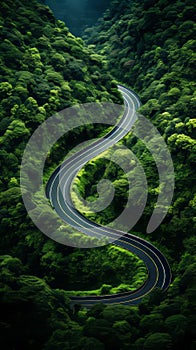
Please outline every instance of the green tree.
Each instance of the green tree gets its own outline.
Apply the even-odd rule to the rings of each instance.
[[[144,343],[144,349],[147,350],[154,350],[158,348],[161,350],[172,349],[172,341],[170,335],[167,333],[157,333],[159,332],[152,334],[148,336]]]

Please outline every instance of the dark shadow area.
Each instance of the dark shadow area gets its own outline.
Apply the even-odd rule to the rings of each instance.
[[[47,1],[42,1],[52,9],[56,18],[64,21],[69,28],[72,33],[77,36],[81,36],[82,33],[85,28],[94,25],[98,19],[103,13],[107,8],[109,6],[110,0],[52,0],[45,0]]]

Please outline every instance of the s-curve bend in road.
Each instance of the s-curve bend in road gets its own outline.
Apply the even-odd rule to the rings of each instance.
[[[113,304],[120,303],[125,305],[138,303],[146,295],[156,287],[166,290],[170,284],[171,278],[171,273],[169,265],[165,257],[157,248],[147,241],[129,233],[124,233],[115,229],[99,225],[92,222],[86,218],[78,211],[74,207],[71,196],[71,187],[74,179],[79,170],[90,160],[100,154],[123,138],[131,129],[137,118],[136,110],[142,105],[137,95],[132,91],[121,85],[117,86],[123,97],[125,105],[125,111],[120,121],[111,132],[102,138],[83,149],[64,161],[54,172],[51,176],[46,187],[46,194],[55,210],[62,220],[74,228],[90,236],[98,238],[106,236],[112,238],[114,242],[112,244],[125,249],[137,255],[140,259],[144,261],[148,271],[148,277],[146,281],[141,287],[136,290],[111,295],[95,296],[97,295],[83,297],[77,296],[71,297],[71,305],[78,304],[89,307],[97,303]]]

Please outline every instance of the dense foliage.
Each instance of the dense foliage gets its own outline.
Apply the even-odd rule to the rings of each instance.
[[[152,121],[164,137],[173,158],[175,173],[175,189],[173,201],[168,214],[161,226],[153,233],[147,237],[164,252],[171,264],[174,282],[169,291],[173,289],[175,284],[183,281],[182,273],[189,274],[190,292],[193,298],[194,275],[187,273],[195,264],[194,253],[189,254],[190,243],[195,247],[195,153],[196,149],[195,134],[195,77],[194,73],[195,61],[195,43],[194,2],[190,0],[185,3],[180,1],[111,1],[110,10],[106,11],[103,19],[95,27],[87,29],[84,38],[99,53],[108,59],[108,67],[115,78],[138,92],[143,104],[140,112]],[[126,201],[127,187],[126,179],[113,164],[99,160],[93,161],[80,174],[79,191],[88,199],[96,198],[96,189],[92,181],[93,175],[97,178],[98,168],[103,177],[111,179],[116,189],[116,196],[111,206],[99,215],[93,215],[93,219],[102,223],[108,222],[119,213],[119,200],[122,204]],[[147,223],[151,214],[159,192],[157,178],[156,165],[152,156],[141,141],[129,134],[122,142],[135,153],[145,169],[149,187],[148,202],[144,215],[134,230],[139,235],[146,238],[145,232]],[[170,301],[166,298],[163,303],[169,304],[173,298],[173,303],[183,295],[184,290],[180,288],[173,293]],[[167,347],[187,349],[190,345],[181,343],[171,345]],[[151,349],[152,345],[148,346],[141,342],[138,348]],[[171,317],[175,317],[177,313],[174,305],[171,309]],[[88,167],[93,164],[91,174],[88,178]],[[185,296],[184,304],[189,305],[190,299]],[[161,322],[157,321],[157,330],[162,329]],[[192,301],[191,301],[189,318],[192,318]],[[185,315],[182,309],[178,311],[180,317]],[[119,151],[122,157],[124,152],[119,144]],[[176,342],[180,339],[180,335],[176,335]],[[162,342],[160,338],[155,347]],[[179,269],[179,266],[184,266],[184,270]],[[187,267],[184,259],[188,259]],[[155,307],[152,312],[156,313]],[[164,350],[167,345],[163,345]]]
[[[194,194],[194,120],[193,67],[194,60],[193,49],[193,14],[193,2],[158,0],[132,1],[113,0],[110,7],[97,27],[87,30],[85,36],[90,46],[85,46],[82,40],[73,36],[62,21],[56,21],[50,9],[33,0],[27,4],[25,0],[8,0],[1,3],[1,25],[0,108],[0,162],[1,166],[0,183],[0,226],[1,230],[0,261],[0,293],[1,297],[0,338],[3,349],[86,350],[113,350],[194,349],[194,306],[195,286],[194,273],[195,269],[194,254],[195,239],[193,235],[195,203]],[[135,89],[142,98],[143,105],[141,112],[155,124],[165,139],[173,157],[176,177],[176,186],[173,203],[163,225],[147,238],[163,251],[171,264],[173,276],[172,284],[166,293],[155,291],[145,298],[139,305],[130,307],[121,305],[109,306],[97,305],[88,311],[79,308],[70,309],[68,296],[78,290],[89,290],[96,289],[99,294],[121,291],[136,287],[144,281],[146,272],[143,263],[134,256],[112,246],[96,249],[82,250],[65,247],[48,239],[36,229],[28,217],[22,202],[19,185],[19,169],[24,148],[31,134],[46,118],[55,112],[79,102],[108,101],[120,102],[115,82],[108,71],[117,79]],[[97,195],[93,176],[98,180],[103,176],[115,183],[116,196],[110,207],[94,219],[103,223],[119,214],[119,204],[125,205],[127,183],[122,171],[112,163],[97,159],[88,164],[80,175],[79,188],[84,197],[92,199]],[[144,167],[149,184],[149,201],[144,215],[134,230],[136,234],[146,238],[146,225],[157,197],[157,178],[154,161],[143,143],[129,134],[122,142],[134,151]],[[58,164],[71,147],[84,140],[86,136],[95,137],[101,129],[92,128],[83,134],[81,130],[60,140],[47,158],[46,177]]]
[[[195,141],[195,97],[194,68],[195,58],[194,51],[195,43],[193,39],[195,30],[193,4],[192,0],[186,1],[186,7],[181,1],[163,1],[147,0],[142,2],[138,1],[120,1],[112,1],[110,10],[106,12],[103,20],[95,27],[86,31],[89,37],[88,42],[93,45],[96,50],[106,56],[108,60],[108,67],[114,76],[120,81],[135,89],[141,97],[143,105],[139,111],[151,120],[163,136],[171,153],[174,162],[176,189],[174,195],[174,200],[167,219],[155,233],[152,238],[160,241],[171,249],[170,255],[178,259],[183,249],[183,240],[190,237],[195,227],[194,213],[195,205],[194,189]],[[145,169],[149,183],[151,199],[156,193],[156,178],[155,163],[144,145],[130,134],[124,140],[125,145],[129,147],[136,153]],[[171,244],[175,244],[175,250],[173,251]],[[149,204],[152,210],[151,200]]]
[[[192,187],[194,183],[195,144],[195,98],[194,69],[195,57],[194,53],[195,41],[193,40],[195,25],[193,21],[193,0],[188,0],[185,7],[181,1],[156,1],[132,2],[122,1],[116,9],[117,1],[112,2],[110,11],[106,12],[104,18],[98,26],[86,31],[90,37],[87,41],[94,46],[97,51],[107,56],[108,62],[108,67],[114,76],[120,81],[135,89],[141,97],[143,105],[140,112],[149,118],[159,130],[167,143],[174,162],[176,187],[173,204],[166,221],[155,234],[152,238],[161,241],[165,245],[172,248],[171,243],[175,245],[176,250],[171,252],[171,256],[179,259],[179,254],[182,250],[182,241],[191,235],[195,224],[193,212],[195,208],[194,201],[194,192]],[[157,194],[157,176],[153,159],[142,143],[134,138],[130,134],[124,140],[125,145],[131,148],[138,156],[145,169],[150,189],[150,200],[149,205],[151,209]],[[89,188],[88,179],[85,187]],[[122,191],[122,198],[126,194]],[[111,168],[110,173],[115,172]],[[93,171],[96,172],[96,165]],[[144,218],[144,223],[148,220]]]

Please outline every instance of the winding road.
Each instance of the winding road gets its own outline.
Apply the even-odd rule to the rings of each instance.
[[[171,273],[169,265],[166,259],[158,249],[147,241],[129,233],[124,233],[119,239],[119,233],[123,233],[112,228],[101,226],[90,221],[75,209],[71,197],[71,186],[76,175],[83,166],[90,160],[116,143],[126,135],[131,129],[137,118],[136,110],[141,106],[140,101],[137,95],[132,91],[118,84],[118,88],[124,98],[125,106],[125,111],[123,116],[119,122],[110,133],[100,139],[84,149],[78,152],[65,161],[54,171],[49,180],[46,187],[46,194],[57,214],[67,223],[77,230],[93,237],[104,237],[105,234],[115,240],[112,244],[125,249],[137,255],[140,259],[144,261],[148,271],[148,277],[144,284],[138,290],[109,295],[98,296],[94,295],[88,296],[75,296],[71,297],[71,305],[78,304],[88,308],[97,303],[114,304],[120,303],[126,305],[139,303],[139,301],[156,287],[165,290],[168,288],[171,280]]]

